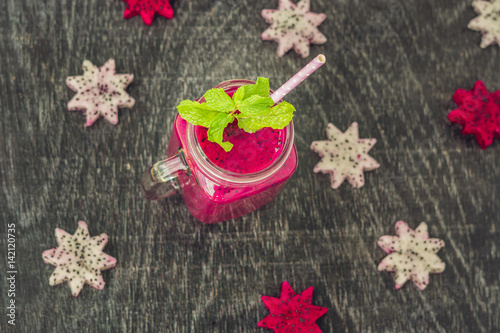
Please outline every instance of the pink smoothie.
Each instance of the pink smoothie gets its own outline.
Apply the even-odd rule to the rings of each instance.
[[[254,133],[248,133],[239,128],[236,120],[225,129],[223,141],[229,141],[234,145],[232,150],[228,153],[219,145],[208,140],[207,135],[207,128],[201,127],[197,127],[197,136],[199,144],[207,157],[215,164],[223,169],[233,172],[242,174],[257,172],[264,169],[275,161],[279,156],[283,149],[284,131],[270,128],[264,128]]]
[[[193,216],[204,223],[213,223],[238,217],[246,214],[266,204],[275,198],[296,169],[297,163],[297,154],[294,146],[282,166],[275,172],[260,181],[253,183],[232,183],[205,173],[201,167],[202,162],[192,157],[189,148],[187,131],[188,123],[177,115],[166,156],[173,156],[182,148],[191,172],[179,174],[178,181],[181,188],[180,192]],[[211,142],[207,139],[207,128],[195,126],[194,132],[197,143],[211,162],[222,169],[236,173],[245,178],[247,174],[252,174],[265,169],[278,159],[284,152],[287,130],[274,130],[270,128],[265,128],[253,133],[247,133],[239,129],[236,120],[224,130],[224,141],[228,141],[234,144],[233,149],[226,153],[218,144]],[[230,96],[235,92],[238,85],[224,91]]]

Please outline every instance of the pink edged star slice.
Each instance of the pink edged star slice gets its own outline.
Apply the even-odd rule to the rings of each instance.
[[[331,185],[333,189],[337,189],[346,179],[354,188],[362,187],[365,183],[363,171],[371,171],[381,166],[378,162],[368,155],[368,151],[374,146],[377,141],[376,139],[359,139],[358,129],[358,125],[355,121],[344,133],[329,122],[327,129],[328,140],[324,141],[314,141],[311,146],[312,150],[319,154],[322,159],[319,163],[315,165],[313,171],[317,173],[319,172],[331,174]]]
[[[445,268],[445,263],[435,254],[445,245],[444,241],[439,239],[429,238],[427,225],[424,221],[414,230],[409,227],[408,224],[402,221],[398,221],[395,226],[396,236],[383,236],[378,240],[378,244],[388,255],[381,262],[378,266],[378,271],[388,271],[395,272],[395,288],[399,289],[410,279],[420,290],[424,290],[429,283],[429,273],[442,273]]]
[[[83,65],[83,75],[79,76],[72,76],[67,78],[66,82],[69,88],[76,92],[72,99],[68,102],[68,110],[73,111],[84,110],[86,115],[86,126],[91,126],[101,115],[113,124],[118,124],[118,108],[130,108],[135,104],[135,100],[125,91],[128,85],[133,81],[133,74],[116,74],[114,59],[110,59],[101,67],[94,66],[89,60],[84,60]]]
[[[458,107],[457,109],[453,110],[449,113],[448,118],[451,122],[463,126],[462,134],[467,135],[471,134],[475,135],[477,141],[482,149],[484,149],[491,145],[495,136],[500,138],[500,90],[493,92],[489,92],[482,81],[477,81],[474,86],[473,90],[467,91],[463,89],[459,89],[454,93],[453,98]]]
[[[59,247],[42,252],[43,262],[56,266],[55,270],[49,280],[49,284],[53,286],[63,282],[67,282],[71,290],[72,296],[78,296],[85,283],[99,290],[103,290],[105,283],[101,274],[102,269],[103,271],[116,266],[116,259],[102,252],[108,241],[108,236],[104,233],[98,236],[90,237],[86,223],[81,220],[78,224],[78,228],[74,235],[70,235],[62,229],[56,228],[55,233]]]
[[[310,12],[310,0],[302,0],[295,4],[289,0],[279,0],[279,7],[277,10],[265,9],[261,12],[263,17],[271,26],[261,34],[262,40],[270,40],[278,43],[277,53],[281,57],[291,49],[293,48],[297,54],[304,58],[308,56],[310,51],[310,44],[323,44],[328,40],[317,28],[326,18],[326,14],[319,14]]]
[[[485,1],[479,0],[473,0],[472,5],[478,16],[469,22],[468,27],[469,29],[482,32],[481,48],[485,48],[493,44],[500,44],[500,0]]]
[[[137,15],[140,15],[144,23],[148,26],[152,24],[155,14],[156,13],[168,19],[172,19],[174,15],[174,12],[168,0],[123,0],[128,4],[124,12],[124,18],[127,19],[131,18]]]
[[[307,332],[320,333],[322,332],[316,324],[316,320],[322,316],[327,312],[327,308],[312,305],[313,286],[308,288],[300,294],[295,293],[286,280],[282,285],[282,289],[280,298],[275,298],[267,296],[262,296],[262,301],[271,313],[257,324],[260,327],[274,330],[275,333],[300,332]]]

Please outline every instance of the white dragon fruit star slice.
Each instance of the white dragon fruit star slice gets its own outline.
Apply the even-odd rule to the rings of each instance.
[[[83,61],[83,75],[79,76],[71,76],[67,78],[66,82],[69,88],[76,92],[72,99],[68,103],[68,111],[85,110],[86,118],[86,126],[91,126],[101,115],[113,124],[118,124],[118,108],[131,108],[136,102],[125,90],[132,81],[134,76],[131,74],[116,74],[114,59],[109,59],[103,66],[99,68],[91,63],[88,59]]]
[[[310,44],[323,44],[328,40],[317,28],[326,18],[325,14],[321,14],[310,12],[310,0],[302,0],[295,4],[289,0],[279,0],[279,6],[277,10],[271,9],[263,9],[262,16],[271,26],[265,31],[261,35],[262,40],[267,40],[276,41],[278,45],[277,53],[280,58],[292,48],[303,58],[308,56],[310,52]]]
[[[311,146],[312,150],[319,154],[321,161],[315,165],[313,171],[331,174],[331,185],[333,189],[336,189],[346,180],[355,188],[363,186],[365,182],[364,177],[364,171],[371,171],[381,166],[378,162],[368,155],[369,150],[374,146],[377,141],[376,139],[359,139],[358,129],[358,125],[355,121],[344,133],[332,124],[328,123],[327,130],[328,140],[322,141],[314,141]]]
[[[99,290],[104,288],[105,283],[102,277],[101,271],[111,268],[116,266],[116,258],[102,252],[108,241],[108,236],[104,233],[98,236],[90,237],[86,223],[81,220],[78,224],[78,228],[74,235],[69,234],[62,229],[56,228],[55,233],[59,247],[42,252],[43,261],[56,267],[49,280],[49,284],[53,286],[67,281],[74,297],[78,296],[84,285],[86,283]]]
[[[481,48],[485,48],[493,44],[500,44],[500,0],[485,1],[479,0],[473,0],[472,5],[478,16],[469,22],[468,27],[469,29],[482,32],[483,34],[480,46]]]
[[[429,283],[429,273],[442,273],[447,265],[435,254],[445,245],[443,240],[433,238],[429,238],[427,225],[424,221],[414,230],[409,227],[408,224],[402,221],[398,221],[395,226],[396,236],[383,236],[378,240],[378,244],[388,255],[382,260],[378,266],[378,271],[391,271],[396,273],[395,278],[395,288],[399,289],[410,279],[420,290],[424,290]]]

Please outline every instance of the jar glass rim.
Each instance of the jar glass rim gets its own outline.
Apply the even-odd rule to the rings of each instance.
[[[284,128],[285,134],[284,146],[278,158],[265,168],[256,172],[250,173],[238,173],[229,171],[222,168],[213,163],[204,153],[198,141],[196,134],[196,126],[189,123],[187,125],[187,138],[190,154],[200,168],[208,176],[212,178],[217,178],[236,183],[252,183],[261,181],[274,174],[281,168],[288,158],[293,148],[294,138],[294,129],[292,121]],[[240,79],[235,79],[222,82],[215,87],[224,89],[225,91],[249,84],[254,84],[255,81]],[[204,102],[202,96],[197,102]],[[274,93],[271,89],[270,94]],[[281,100],[276,104],[283,102]]]

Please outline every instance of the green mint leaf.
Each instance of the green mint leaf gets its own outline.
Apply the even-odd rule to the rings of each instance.
[[[217,143],[227,152],[231,150],[233,146],[233,144],[229,142],[223,142],[223,134],[225,129],[229,123],[233,122],[235,118],[229,114],[219,113],[214,119],[209,128],[207,133],[209,141]]]
[[[246,132],[253,133],[265,127],[270,127],[274,129],[283,129],[292,120],[295,110],[293,106],[287,102],[283,102],[276,106],[272,107],[274,104],[273,100],[269,97],[270,88],[268,79],[259,77],[255,84],[248,85],[239,87],[231,98],[225,93],[223,89],[217,88],[208,90],[204,95],[206,103],[199,103],[195,101],[184,100],[177,106],[180,116],[191,124],[206,127],[208,128],[208,140],[218,144],[227,152],[232,149],[233,144],[229,142],[223,142],[223,136],[225,128],[236,119],[238,119],[238,126]],[[237,109],[240,113],[235,113]]]
[[[255,116],[246,116],[241,114],[237,115],[239,128],[240,128],[249,133],[254,133],[259,130],[265,127],[270,127],[274,129],[283,129],[292,120],[295,109],[292,105],[286,102],[283,102],[278,105],[273,107],[267,111]]]
[[[256,83],[252,85],[248,85],[244,86],[245,88],[245,94],[243,98],[243,100],[249,98],[250,96],[257,95],[264,97],[270,96],[269,95],[270,90],[269,83],[269,79],[267,78],[258,77]]]
[[[264,97],[258,95],[254,95],[245,99],[237,104],[238,109],[243,116],[254,116],[259,114],[267,110],[274,105],[274,101],[268,96]]]
[[[229,96],[225,93],[223,89],[219,88],[215,88],[207,91],[204,96],[207,105],[213,108],[222,112],[228,113],[234,110],[235,104]]]
[[[237,104],[242,101],[245,95],[245,86],[240,86],[234,94],[233,93],[232,99],[235,104]]]
[[[205,127],[209,127],[212,122],[217,115],[222,113],[217,110],[212,108],[205,103],[199,103],[195,101],[183,100],[177,107],[177,109],[181,118],[194,125],[197,125]]]

